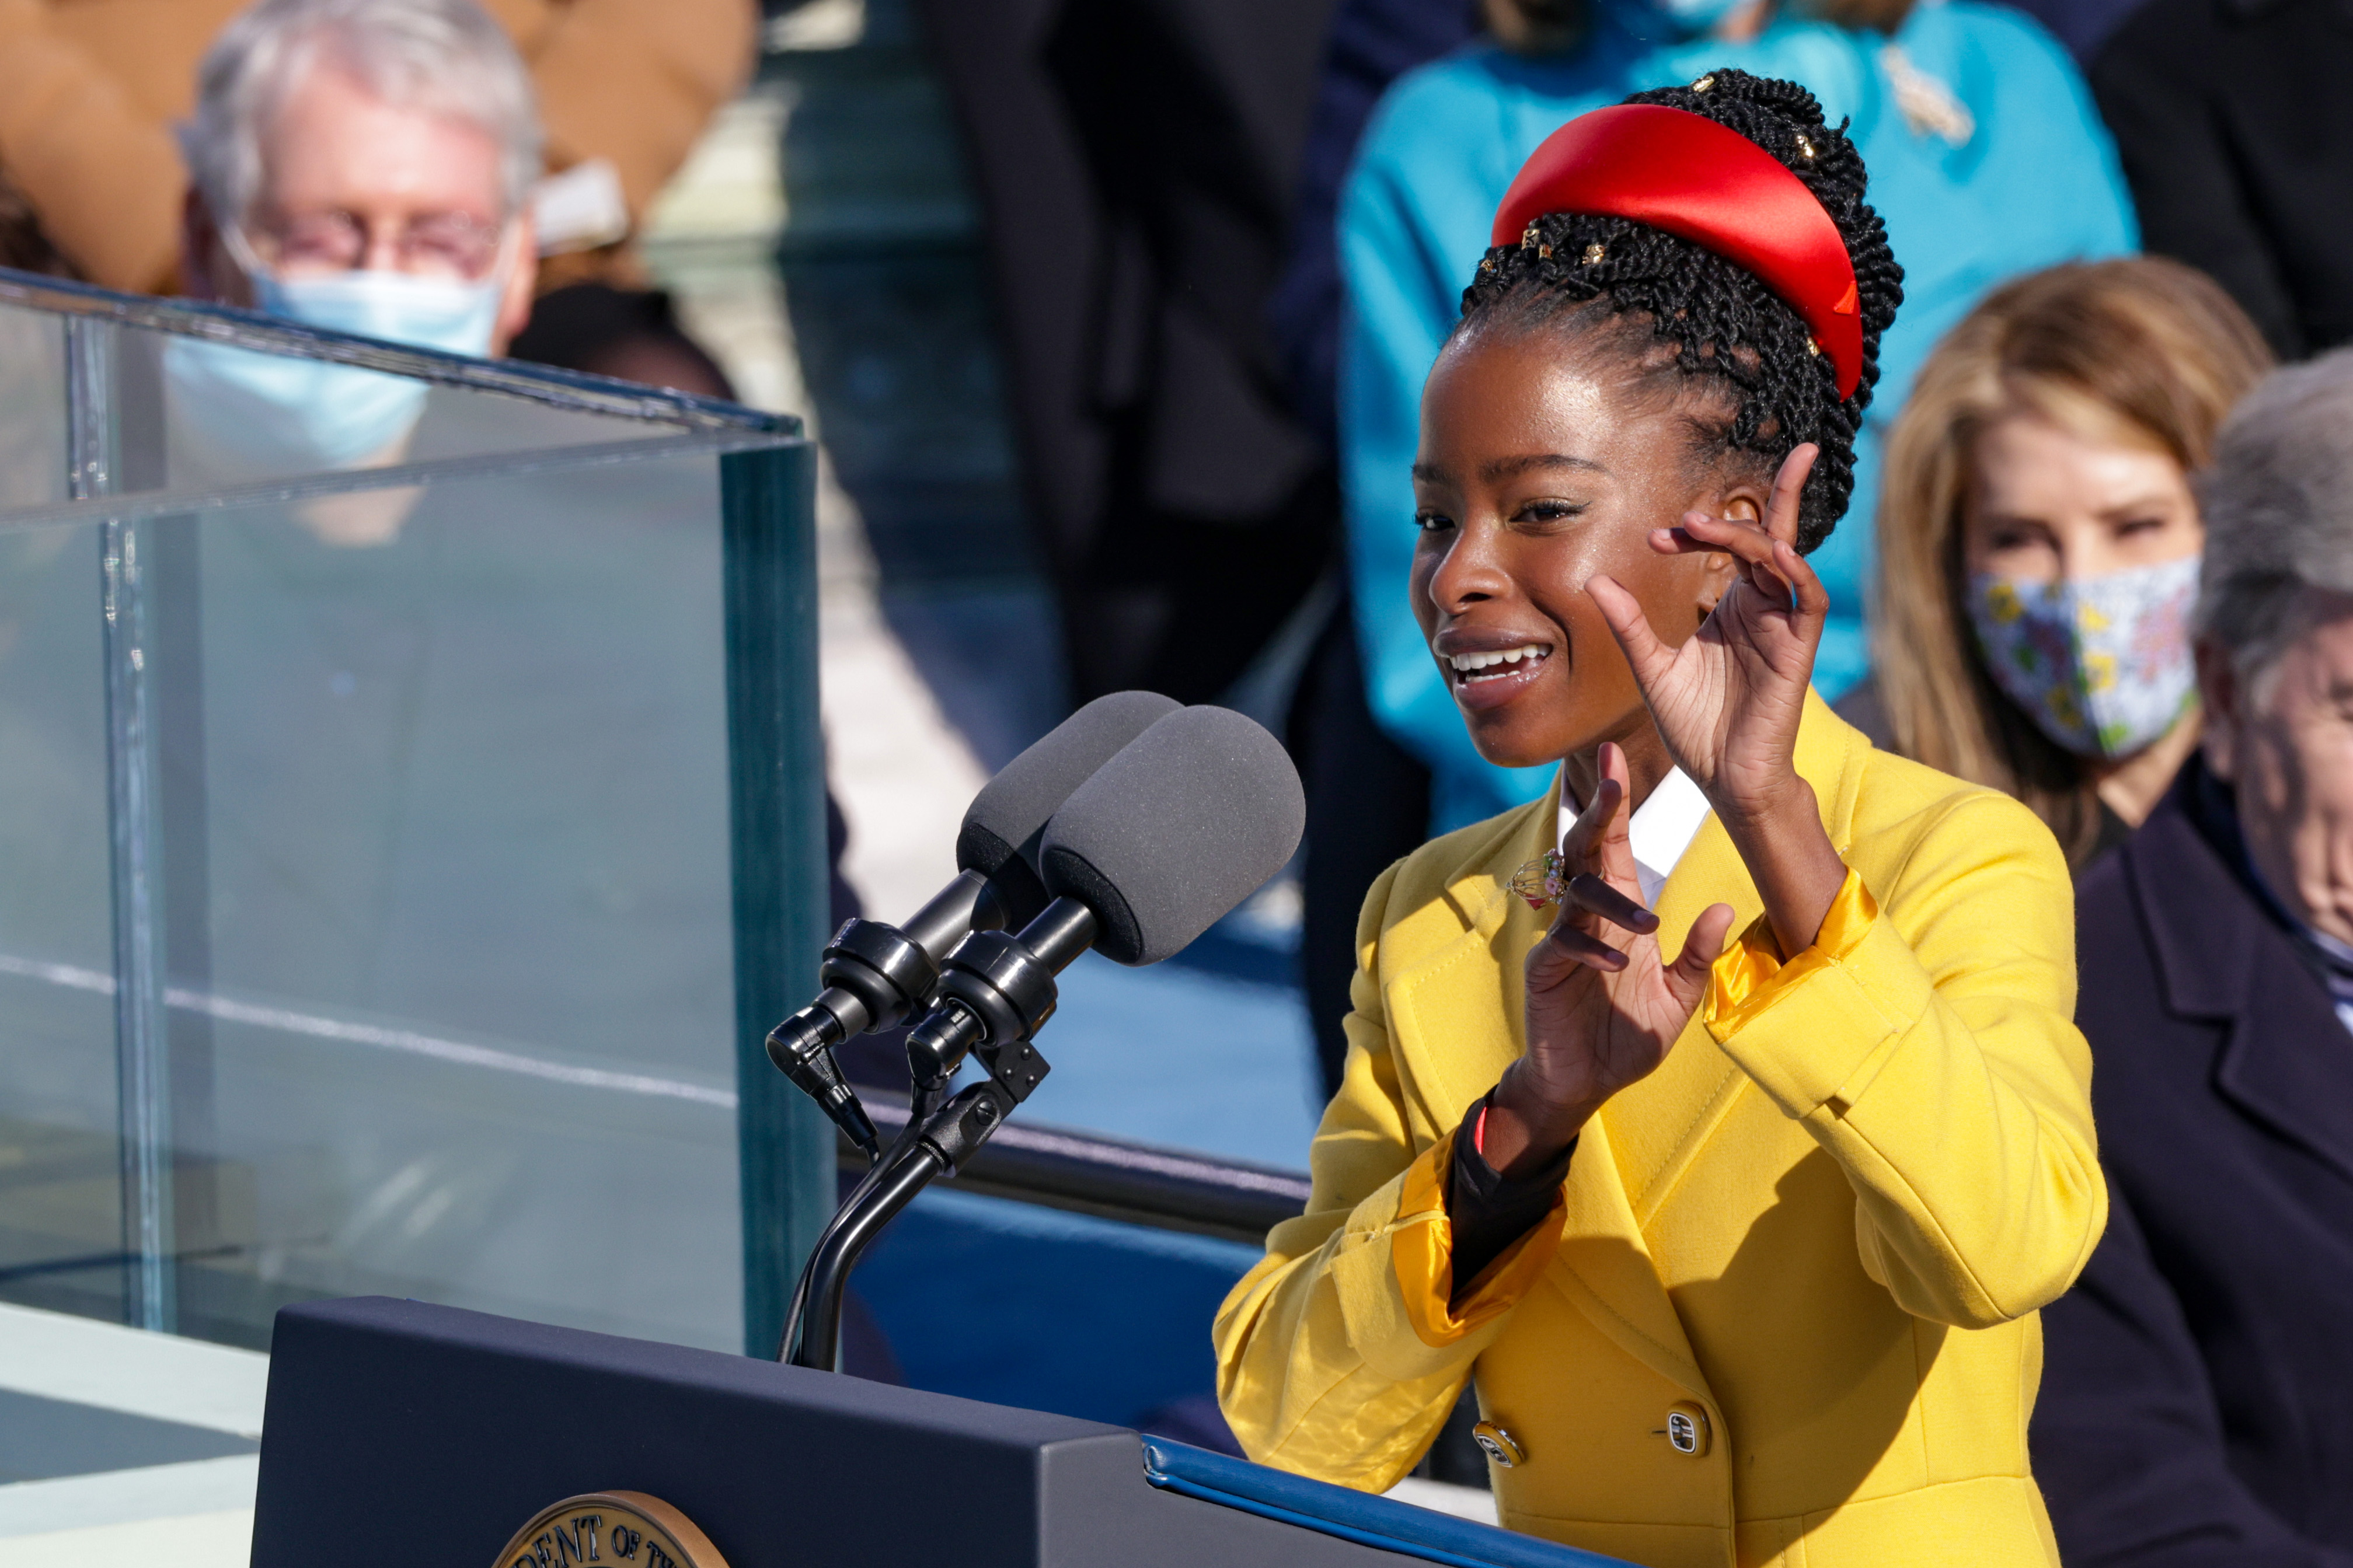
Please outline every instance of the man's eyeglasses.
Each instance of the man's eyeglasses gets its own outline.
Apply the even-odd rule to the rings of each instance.
[[[314,275],[371,267],[418,276],[478,280],[488,274],[496,262],[506,226],[488,226],[459,213],[429,214],[410,220],[391,232],[374,232],[358,215],[341,211],[296,215],[256,225],[244,232],[257,260],[280,275]]]

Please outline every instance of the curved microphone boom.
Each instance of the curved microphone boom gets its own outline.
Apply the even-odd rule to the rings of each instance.
[[[1131,966],[1155,963],[1182,949],[1280,870],[1297,848],[1305,810],[1298,776],[1279,742],[1242,714],[1205,706],[1162,717],[1070,795],[1044,828],[1036,860],[1050,900],[1017,933],[976,929],[948,955],[934,1011],[908,1037],[908,1054],[920,1100],[941,1094],[967,1055],[976,1055],[988,1073],[908,1127],[895,1148],[843,1205],[814,1247],[797,1287],[778,1354],[806,1367],[833,1368],[848,1278],[863,1250],[924,1186],[943,1173],[960,1170],[1049,1070],[1030,1039],[1056,1009],[1058,973],[1091,946]]]
[[[900,927],[861,919],[847,921],[822,952],[822,994],[772,1031],[765,1045],[773,1063],[820,1105],[841,1130],[872,1155],[880,1149],[875,1131],[833,1058],[833,1047],[858,1033],[889,1028],[930,1005],[947,954],[971,932],[1027,924],[1050,898],[1034,863],[1039,836],[1058,808],[1102,766],[1159,720],[1180,710],[1175,700],[1155,693],[1129,690],[1090,702],[1005,767],[976,796],[964,817],[955,849],[959,876]]]

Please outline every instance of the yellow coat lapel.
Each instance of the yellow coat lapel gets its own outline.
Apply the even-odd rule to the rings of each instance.
[[[1694,1016],[1659,1070],[1612,1100],[1603,1112],[1611,1131],[1620,1179],[1639,1224],[1648,1225],[1683,1172],[1748,1081]],[[1735,911],[1731,930],[1736,936],[1762,916],[1761,898],[1722,825],[1711,815],[1670,876],[1658,902],[1661,946],[1670,957],[1680,952],[1694,920],[1713,903],[1727,903]],[[1851,846],[1853,802],[1867,742],[1810,691],[1795,754],[1797,772],[1813,786],[1824,828],[1841,856]]]
[[[1470,929],[1396,973],[1385,991],[1389,1027],[1409,1100],[1430,1121],[1416,1136],[1433,1142],[1525,1052],[1523,967],[1526,953],[1546,928],[1550,913],[1534,911],[1507,890],[1513,871],[1556,843],[1558,784],[1464,877],[1449,886],[1449,898],[1470,921]],[[1546,1277],[1622,1349],[1674,1383],[1704,1397],[1707,1392],[1683,1328],[1664,1290],[1620,1179],[1610,1129],[1599,1119],[1583,1134],[1566,1184],[1567,1238]],[[1702,1029],[1700,1037],[1709,1053],[1724,1059]]]
[[[1508,890],[1513,871],[1554,844],[1559,790],[1557,781],[1541,803],[1527,809],[1516,830],[1501,834],[1488,854],[1446,889],[1451,911],[1468,928],[1417,957],[1400,952],[1385,991],[1388,1017],[1408,1106],[1428,1121],[1413,1131],[1424,1148],[1453,1127],[1468,1106],[1493,1088],[1508,1064],[1525,1053],[1523,965],[1526,952],[1543,928],[1536,914]]]
[[[1583,1134],[1566,1184],[1567,1237],[1546,1279],[1620,1348],[1675,1384],[1704,1398],[1710,1393],[1643,1237],[1642,1224],[1748,1082],[1694,1017],[1658,1072],[1614,1099]],[[1525,1049],[1522,980],[1524,958],[1549,920],[1508,893],[1512,872],[1555,843],[1559,793],[1556,788],[1462,878],[1449,887],[1449,900],[1470,928],[1394,973],[1386,990],[1388,1022],[1409,1101],[1426,1122],[1414,1132],[1425,1144],[1442,1135]],[[1661,941],[1670,954],[1679,951],[1694,919],[1712,902],[1732,904],[1737,933],[1761,914],[1761,900],[1724,829],[1711,816],[1671,875],[1660,899]],[[1797,752],[1798,772],[1813,785],[1826,828],[1843,853],[1851,830],[1852,799],[1865,742],[1810,692]]]

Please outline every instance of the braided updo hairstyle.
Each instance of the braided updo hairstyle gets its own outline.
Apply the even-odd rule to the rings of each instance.
[[[1751,453],[1768,475],[1795,446],[1811,440],[1821,449],[1801,497],[1798,549],[1809,553],[1826,538],[1848,504],[1853,486],[1853,442],[1878,374],[1878,342],[1902,300],[1902,277],[1879,216],[1865,201],[1866,171],[1842,128],[1828,127],[1818,100],[1801,86],[1725,68],[1684,87],[1638,93],[1624,101],[1686,110],[1737,132],[1776,158],[1811,189],[1833,220],[1854,268],[1862,332],[1862,367],[1852,397],[1841,399],[1832,361],[1816,350],[1803,319],[1763,282],[1737,264],[1689,240],[1623,217],[1554,212],[1534,220],[1519,242],[1490,248],[1464,295],[1456,337],[1475,330],[1544,326],[1575,336],[1596,335],[1622,349],[1638,377],[1661,381],[1669,395],[1696,403],[1693,420],[1696,455],[1717,459]]]

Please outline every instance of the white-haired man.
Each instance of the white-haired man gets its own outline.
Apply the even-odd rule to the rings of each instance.
[[[225,28],[203,61],[195,112],[182,135],[192,178],[185,209],[181,265],[185,292],[327,329],[474,357],[501,354],[532,310],[536,254],[530,196],[543,165],[531,77],[505,33],[473,0],[261,0]],[[183,338],[164,349],[174,467],[217,480],[395,464],[410,457],[428,402],[426,384],[331,363],[258,353]],[[397,537],[415,497],[398,489],[311,500],[296,513],[322,541],[347,545],[386,544]]]
[[[529,314],[536,254],[528,197],[541,170],[541,134],[529,72],[504,32],[473,0],[263,0],[230,23],[203,60],[195,113],[183,138],[193,182],[186,201],[181,263],[184,287],[194,297],[245,305],[324,327],[476,356],[501,353]]]

